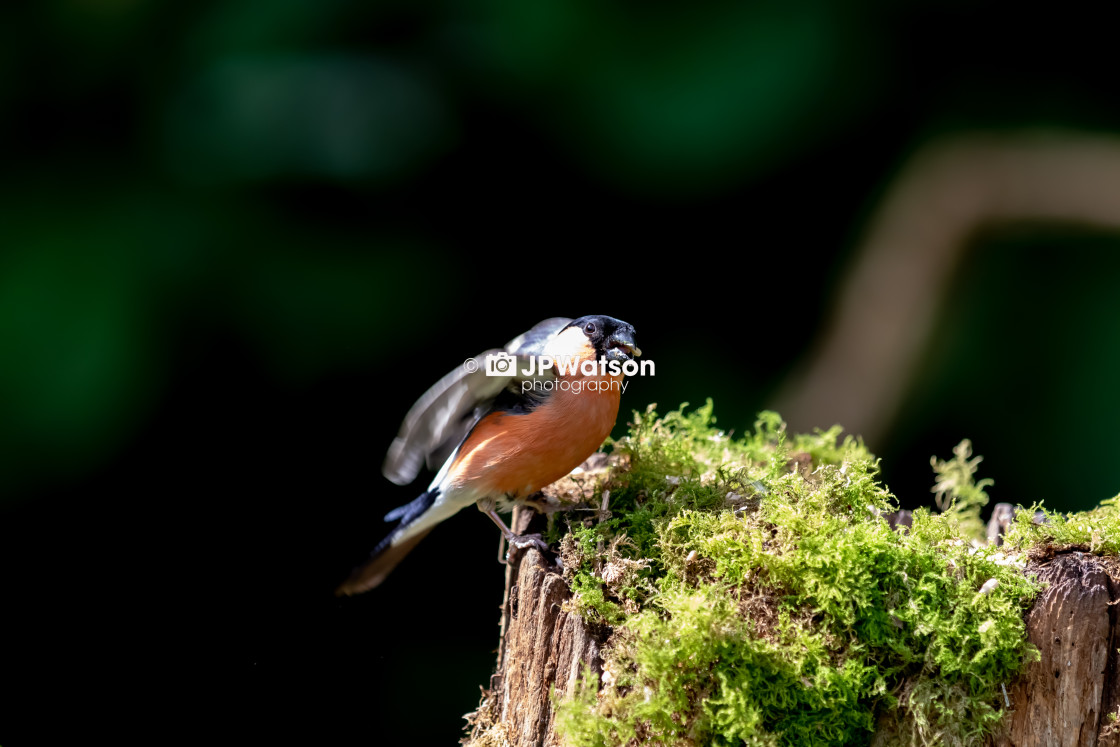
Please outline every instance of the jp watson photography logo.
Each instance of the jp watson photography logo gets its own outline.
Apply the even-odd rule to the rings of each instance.
[[[583,359],[566,356],[515,356],[503,352],[486,356],[481,366],[487,376],[520,378],[522,392],[564,390],[579,391],[604,391],[615,389],[624,392],[628,384],[622,377],[655,376],[655,363],[650,360],[629,360]],[[480,367],[478,359],[471,358],[465,361],[464,366],[468,372],[477,371]]]

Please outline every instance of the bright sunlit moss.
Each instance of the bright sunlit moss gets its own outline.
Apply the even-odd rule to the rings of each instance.
[[[840,428],[790,437],[776,413],[761,413],[752,433],[734,438],[715,428],[711,401],[695,411],[676,410],[660,418],[652,408],[636,415],[628,436],[613,444],[615,467],[595,495],[608,491],[610,516],[598,522],[573,514],[562,547],[567,575],[575,592],[573,606],[595,625],[609,626],[602,677],[585,676],[582,688],[558,704],[560,730],[573,746],[592,747],[636,743],[660,745],[861,745],[879,730],[900,744],[957,745],[981,743],[997,724],[1005,707],[1001,690],[1037,653],[1026,640],[1023,612],[1040,588],[1021,573],[1026,561],[1018,546],[986,547],[972,542],[985,496],[966,442],[958,447],[956,460],[934,464],[946,513],[916,512],[910,532],[894,531],[882,516],[895,508],[892,496],[877,479],[878,463],[857,438],[839,439]],[[1046,531],[1068,527],[1054,521]]]
[[[1021,549],[1027,549],[1041,544],[1074,547],[1093,553],[1113,555],[1120,554],[1120,495],[1104,501],[1093,510],[1071,514],[1063,514],[1046,510],[1040,502],[1028,510],[1019,511],[1010,527],[1005,541],[1007,545]]]

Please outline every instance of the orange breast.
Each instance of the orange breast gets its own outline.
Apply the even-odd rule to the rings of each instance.
[[[450,468],[449,477],[453,484],[494,496],[526,497],[567,474],[598,449],[609,434],[616,420],[620,402],[621,378],[574,376],[557,380],[558,387],[541,406],[527,414],[492,413],[479,422],[461,448],[455,464]]]

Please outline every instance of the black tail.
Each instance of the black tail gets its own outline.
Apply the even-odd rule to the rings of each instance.
[[[363,564],[353,569],[347,580],[337,588],[335,593],[339,596],[359,594],[372,589],[379,585],[400,562],[428,533],[430,529],[420,532],[405,540],[394,543],[406,528],[432,506],[439,492],[438,489],[423,493],[414,500],[389,512],[385,517],[385,521],[400,521],[397,525],[379,542]]]
[[[400,520],[399,528],[410,524],[433,504],[440,491],[437,488],[422,494],[412,501],[392,510],[384,516],[384,521],[389,522]]]

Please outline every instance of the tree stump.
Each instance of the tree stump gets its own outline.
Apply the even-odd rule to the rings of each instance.
[[[588,665],[595,674],[601,674],[600,640],[579,615],[566,611],[564,603],[572,594],[562,575],[562,569],[535,548],[511,548],[507,564],[497,668],[478,710],[467,717],[474,729],[466,744],[477,747],[558,747],[563,744],[555,729],[553,697],[562,697],[570,693]],[[517,508],[511,522],[513,530],[520,534],[538,531],[544,527],[543,516]]]
[[[1120,656],[1120,626],[1116,615],[1120,601],[1120,558],[1103,558],[1075,550],[1031,563],[1026,570],[1049,584],[1027,613],[1028,636],[1041,653],[1041,660],[1030,665],[1022,677],[1008,689],[1012,710],[1007,719],[1008,732],[995,740],[996,747],[1088,747],[1120,744],[1120,723],[1111,729],[1109,714],[1115,714],[1120,706]]]
[[[1007,691],[1008,710],[1002,733],[990,741],[996,747],[1120,747],[1120,722],[1111,721],[1110,714],[1120,714],[1120,558],[1095,556],[1085,552],[1051,547],[1038,553],[1025,570],[1048,584],[1027,613],[1028,636],[1042,654]],[[463,742],[471,747],[555,747],[564,743],[555,731],[554,698],[569,694],[586,666],[601,674],[600,647],[604,641],[603,632],[591,630],[578,615],[566,611],[564,603],[572,595],[559,567],[535,549],[513,550],[508,561],[497,669],[477,711],[468,716],[473,733]],[[543,519],[525,510],[514,516],[515,531],[526,532]],[[874,744],[893,744],[897,737],[879,733]]]

